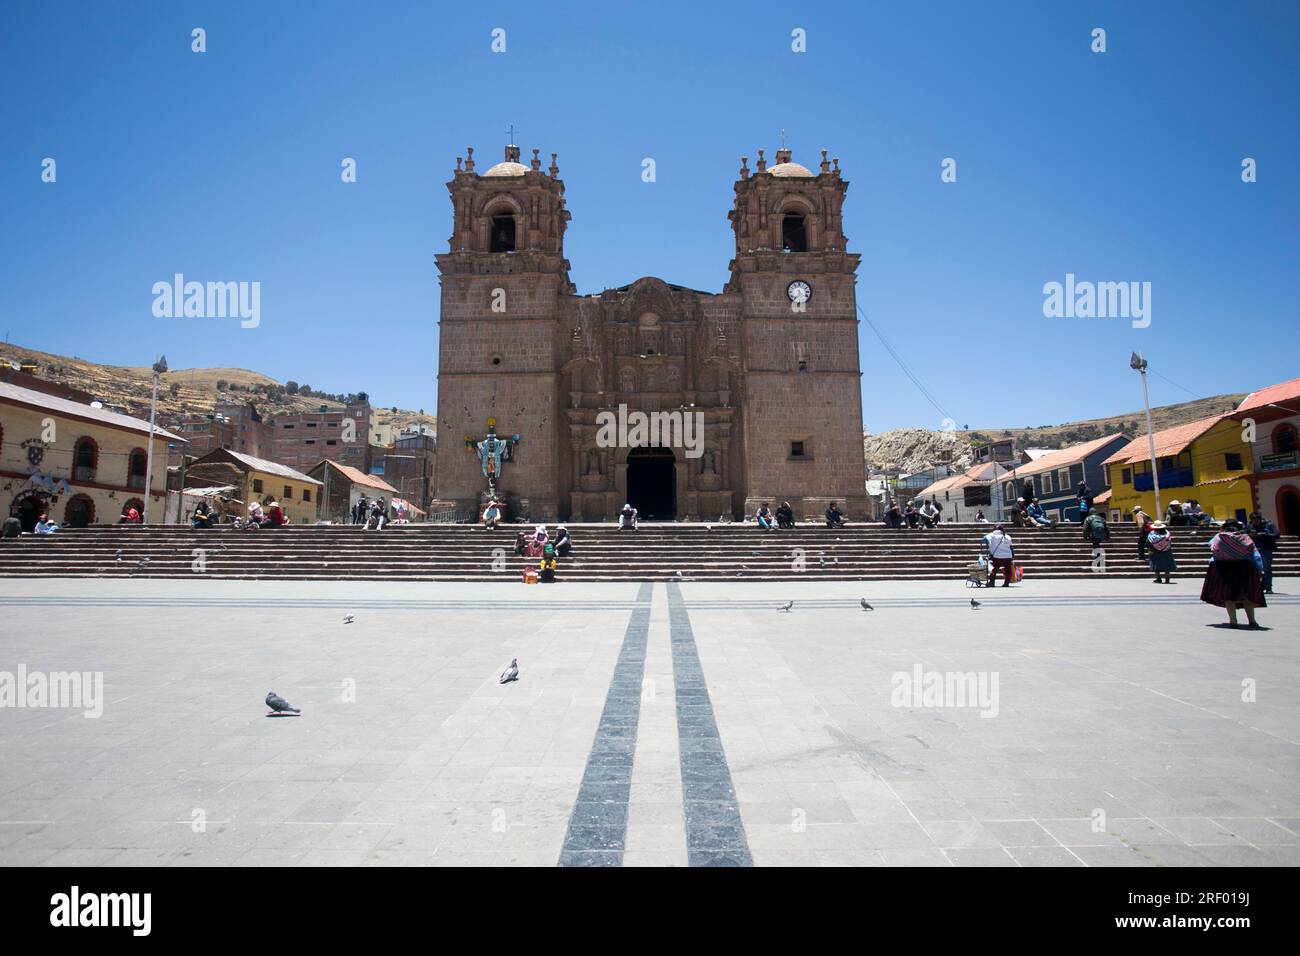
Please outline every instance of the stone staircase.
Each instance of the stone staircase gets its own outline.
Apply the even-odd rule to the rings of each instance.
[[[525,526],[507,526],[493,532],[465,525],[420,524],[388,527],[378,533],[351,526],[303,526],[253,532],[168,526],[106,526],[0,540],[0,577],[208,577],[233,579],[440,580],[519,579],[521,568],[536,561],[512,555],[515,534]],[[643,524],[638,532],[620,532],[611,525],[569,525],[576,543],[573,553],[559,561],[560,580],[805,580],[964,579],[988,525],[948,524],[934,530],[894,530],[862,523],[842,530],[806,525],[789,531],[763,532],[751,524]],[[1091,548],[1075,524],[1042,530],[1013,530],[1017,553],[1027,579],[1093,577]],[[1107,548],[1105,575],[1141,578],[1151,573],[1136,560],[1135,532],[1121,525]],[[1210,531],[1175,528],[1175,552],[1183,575],[1199,575],[1204,568]],[[1300,547],[1285,539],[1275,561],[1276,575],[1300,576]]]

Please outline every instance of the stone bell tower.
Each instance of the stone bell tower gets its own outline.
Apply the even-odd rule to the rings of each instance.
[[[866,504],[855,284],[859,254],[847,252],[841,213],[848,184],[841,176],[838,158],[831,162],[823,149],[818,174],[792,160],[791,149],[781,148],[770,168],[761,149],[752,173],[743,157],[730,218],[735,233],[736,251],[725,292],[741,298],[741,329],[744,370],[742,442],[746,480],[745,513],[752,514],[759,503],[789,499],[797,515],[820,512],[834,499],[851,514],[862,514]]]
[[[438,386],[438,462],[434,511],[477,520],[478,497],[487,487],[478,457],[465,447],[466,438],[482,440],[493,417],[500,436],[520,435],[511,460],[504,463],[497,487],[511,505],[538,520],[555,520],[558,515],[557,474],[560,431],[556,350],[562,299],[574,293],[562,244],[569,217],[554,153],[545,173],[535,148],[529,165],[521,164],[519,146],[506,145],[504,160],[479,174],[470,147],[447,186],[454,211],[450,251],[436,256],[441,283]]]

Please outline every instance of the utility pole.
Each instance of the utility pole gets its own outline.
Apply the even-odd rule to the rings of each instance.
[[[1152,472],[1155,507],[1155,512],[1152,516],[1153,520],[1162,520],[1162,512],[1158,474],[1158,465],[1156,460],[1153,425],[1149,397],[1147,378],[1147,362],[1140,352],[1133,352],[1131,356],[1130,367],[1139,372],[1142,381],[1147,428],[1148,446]]]
[[[143,507],[142,524],[148,524],[151,498],[151,484],[153,452],[154,448],[157,392],[160,373],[165,373],[168,369],[165,356],[161,356],[152,367],[153,377],[150,410],[149,433],[147,449],[146,472]],[[164,494],[164,505],[166,499]]]

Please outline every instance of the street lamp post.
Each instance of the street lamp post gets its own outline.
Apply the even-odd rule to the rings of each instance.
[[[1155,507],[1155,513],[1152,520],[1161,520],[1162,512],[1158,474],[1158,466],[1155,452],[1154,435],[1147,380],[1147,362],[1140,352],[1132,352],[1130,362],[1130,367],[1139,372],[1142,381],[1147,428],[1147,433],[1152,472]]]
[[[151,482],[156,412],[156,402],[159,379],[160,375],[168,370],[165,356],[161,356],[152,367],[152,389],[150,409],[150,425],[147,449],[146,472],[142,524],[148,524],[151,496]]]

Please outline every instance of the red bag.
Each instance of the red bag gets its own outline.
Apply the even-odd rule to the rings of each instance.
[[[1013,581],[1020,582],[1023,578],[1023,566],[1018,563],[1013,563]]]

